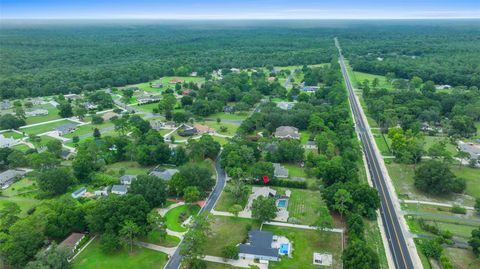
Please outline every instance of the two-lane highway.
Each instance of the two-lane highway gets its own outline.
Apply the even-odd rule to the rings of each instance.
[[[380,197],[381,207],[380,209],[382,222],[385,229],[385,234],[388,240],[389,247],[392,254],[393,261],[397,269],[401,269],[414,268],[413,262],[408,247],[406,237],[403,233],[391,196],[390,192],[387,186],[385,177],[380,167],[380,158],[375,150],[373,142],[368,132],[368,128],[361,111],[359,103],[356,98],[344,61],[341,49],[338,43],[337,39],[334,40],[339,51],[339,62],[348,92],[349,100],[355,123],[357,132],[361,141],[370,175],[374,186],[378,191]]]

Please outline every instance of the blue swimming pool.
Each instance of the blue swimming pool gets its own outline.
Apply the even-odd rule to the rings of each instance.
[[[289,252],[289,244],[281,244],[280,246],[279,253],[282,254],[288,254]]]
[[[277,207],[281,208],[285,208],[286,206],[287,201],[285,200],[279,200],[277,204]]]

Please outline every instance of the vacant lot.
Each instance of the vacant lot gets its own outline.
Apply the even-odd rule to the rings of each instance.
[[[341,236],[339,233],[321,232],[314,230],[307,230],[274,226],[268,225],[264,225],[262,230],[271,231],[275,235],[281,235],[286,237],[293,242],[293,258],[283,257],[280,262],[271,262],[269,266],[270,269],[288,269],[292,268],[315,269],[320,266],[313,264],[313,253],[316,252],[325,253],[325,252],[333,255],[333,263],[331,268],[342,268],[341,260],[342,246]]]
[[[289,218],[295,218],[300,224],[309,225],[314,225],[318,220],[320,216],[320,211],[327,212],[329,210],[321,210],[327,208],[323,200],[319,191],[315,191],[289,188],[292,193],[288,203]],[[276,188],[282,193],[287,189],[281,188]]]
[[[460,268],[464,269],[471,268],[471,269],[476,268],[480,268],[480,260],[475,257],[473,253],[470,249],[448,248],[445,249],[445,254],[451,258],[453,264],[453,268]]]
[[[107,269],[111,268],[116,269],[145,268],[145,269],[152,268],[163,268],[167,261],[167,254],[145,248],[135,247],[133,253],[129,253],[126,249],[113,254],[106,254],[101,251],[99,240],[95,239],[75,260],[72,264],[72,268],[77,269],[94,269],[98,268]]]
[[[216,216],[212,216],[210,219],[212,233],[209,235],[208,244],[209,247],[205,249],[205,254],[208,255],[218,256],[222,256],[222,249],[226,246],[232,245],[236,245],[243,242],[247,238],[247,234],[249,229],[257,229],[258,231],[260,225],[254,220],[250,219],[246,219],[231,217]]]

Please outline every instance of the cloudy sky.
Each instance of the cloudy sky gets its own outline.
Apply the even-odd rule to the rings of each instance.
[[[480,0],[358,0],[222,0],[105,0],[0,0],[0,17],[5,19],[16,18],[52,18],[56,19],[73,18],[118,19],[123,18],[156,19],[368,19],[393,18],[397,19],[408,18],[480,18]]]

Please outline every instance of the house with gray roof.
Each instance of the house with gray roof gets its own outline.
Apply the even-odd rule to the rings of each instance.
[[[124,185],[130,185],[133,181],[137,179],[137,176],[135,175],[124,175],[120,177],[120,183]]]
[[[294,107],[294,103],[290,102],[281,102],[277,104],[277,107],[283,110],[289,110],[293,108]]]
[[[470,159],[479,159],[480,157],[480,144],[478,144],[470,142],[465,142],[459,141],[458,144],[458,148],[459,150],[470,154]]]
[[[27,173],[27,171],[22,170],[18,170],[10,169],[0,173],[0,185],[1,189],[5,189],[9,187],[14,181],[16,179],[21,177]]]
[[[169,169],[159,168],[155,168],[150,171],[149,175],[154,176],[163,180],[168,181],[173,177],[173,175],[177,173],[179,171],[176,169]]]
[[[43,109],[39,108],[40,109],[36,109],[30,110],[25,112],[25,116],[27,117],[40,116],[44,115],[48,115],[49,113],[47,109]]]
[[[128,190],[126,185],[113,185],[111,189],[111,193],[117,194],[119,195],[123,195],[127,194]]]
[[[4,100],[0,102],[0,109],[2,110],[6,110],[11,108],[12,106],[9,100]]]
[[[299,139],[300,137],[299,131],[298,128],[290,126],[281,126],[277,128],[275,132],[275,136],[276,138],[285,139]]]
[[[288,169],[287,169],[279,163],[273,163],[274,171],[274,176],[278,178],[288,178],[289,173]]]
[[[279,248],[272,248],[273,238],[273,233],[266,231],[261,231],[253,230],[248,233],[248,242],[245,244],[239,244],[239,259],[255,259],[273,261],[279,261]]]
[[[85,187],[82,187],[71,194],[72,198],[77,199],[83,196],[86,192],[87,191]]]
[[[18,140],[15,139],[11,137],[6,137],[2,134],[0,134],[0,148],[12,147],[13,146],[17,144],[18,144]]]
[[[56,128],[55,129],[61,137],[62,136],[66,134],[70,133],[76,130],[77,129],[77,125],[72,123],[67,123],[69,124],[66,124],[59,126]]]

